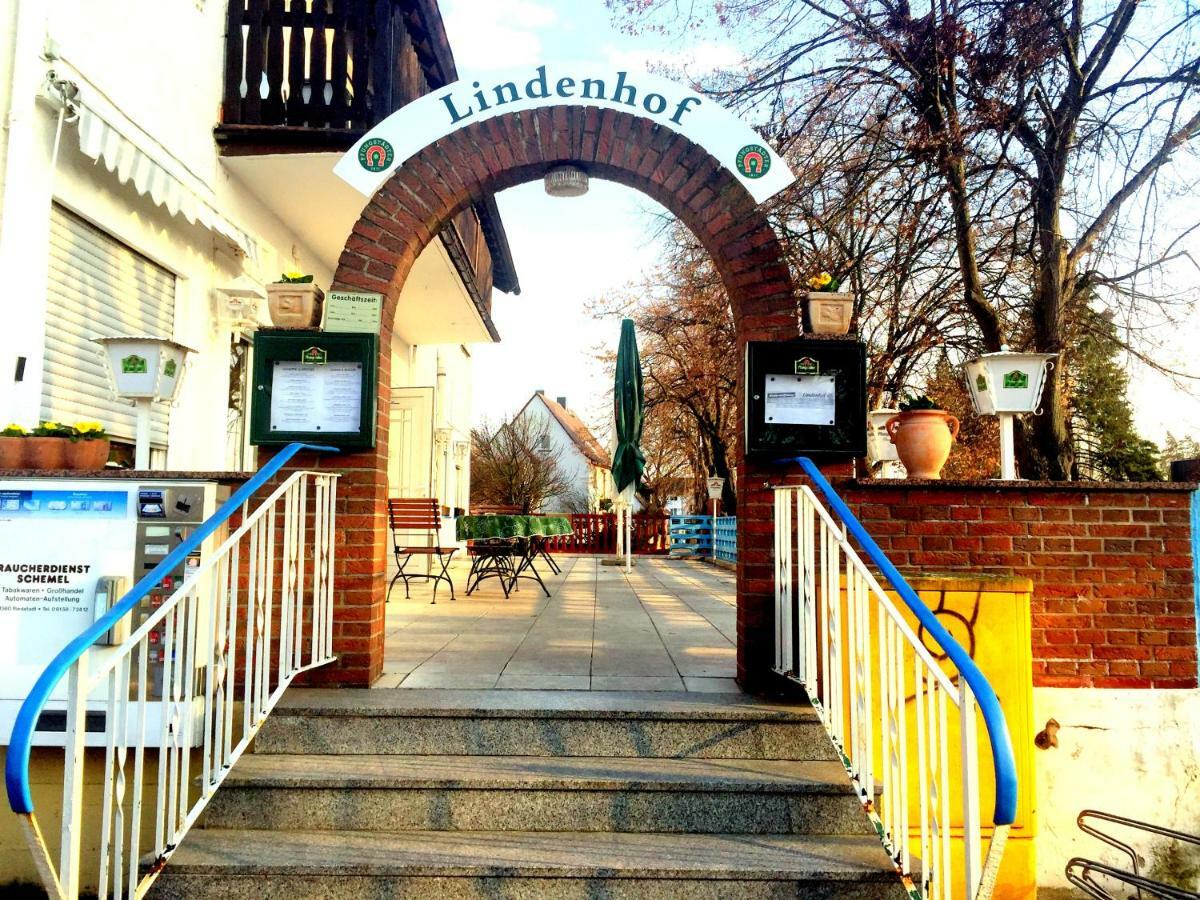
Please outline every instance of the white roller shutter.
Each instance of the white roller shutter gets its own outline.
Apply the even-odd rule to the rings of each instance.
[[[91,338],[127,334],[172,337],[175,299],[175,276],[70,212],[56,205],[52,211],[51,221],[42,418],[70,424],[82,419],[101,421],[115,438],[132,441],[135,434],[134,407],[112,398],[103,358]],[[156,403],[153,410],[151,444],[162,449],[166,446],[169,410],[168,404]]]

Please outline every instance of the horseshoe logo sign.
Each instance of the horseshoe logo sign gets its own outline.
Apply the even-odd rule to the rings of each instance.
[[[394,160],[394,151],[392,145],[386,140],[376,137],[365,142],[358,150],[358,159],[362,167],[370,172],[382,172],[389,168]]]
[[[752,179],[757,179],[766,175],[771,166],[771,159],[770,152],[763,146],[755,144],[750,144],[743,147],[738,153],[736,159],[736,169],[742,176]]]

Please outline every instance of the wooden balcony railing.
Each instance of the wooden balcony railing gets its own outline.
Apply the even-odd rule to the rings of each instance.
[[[395,0],[229,0],[222,126],[282,126],[338,132],[365,132],[405,102],[427,89],[403,16]]]

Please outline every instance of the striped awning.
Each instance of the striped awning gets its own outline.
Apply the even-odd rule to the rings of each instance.
[[[223,236],[254,260],[257,256],[255,243],[250,236],[219,213],[212,204],[187,185],[181,177],[173,173],[169,163],[156,161],[154,149],[140,143],[112,121],[119,117],[98,110],[85,100],[77,105],[79,117],[78,126],[80,150],[85,156],[104,165],[107,170],[115,175],[120,183],[132,185],[139,194],[148,198],[174,216],[181,216],[191,224],[199,224],[210,231]]]

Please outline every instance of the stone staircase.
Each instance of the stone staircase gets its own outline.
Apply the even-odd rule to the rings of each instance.
[[[906,897],[814,711],[808,706],[769,703],[738,695],[489,691],[292,691],[287,694],[258,737],[253,753],[240,761],[152,888],[152,896],[168,898],[468,898],[817,898],[833,900]]]

